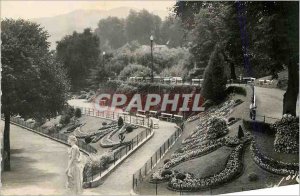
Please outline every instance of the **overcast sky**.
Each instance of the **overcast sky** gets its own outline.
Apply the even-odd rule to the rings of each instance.
[[[60,0],[54,1],[45,1],[41,0],[29,1],[21,1],[1,0],[1,17],[3,18],[7,17],[12,18],[20,18],[27,19],[43,17],[49,17],[58,15],[68,13],[75,10],[82,9],[100,9],[107,10],[118,7],[125,7],[140,8],[138,9],[144,8],[150,11],[157,10],[165,10],[175,4],[176,0],[150,1],[141,0],[137,1],[113,1],[109,0],[95,1],[89,0],[91,1],[64,1]]]

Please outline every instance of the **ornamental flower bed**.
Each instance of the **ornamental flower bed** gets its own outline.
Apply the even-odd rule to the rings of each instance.
[[[164,168],[167,169],[168,169],[177,165],[182,162],[196,158],[213,151],[219,148],[224,144],[220,142],[221,143],[218,143],[208,146],[194,150],[189,151],[181,154],[177,156],[175,155],[176,157],[171,159],[171,160],[164,165]]]
[[[258,165],[263,169],[269,172],[280,175],[285,175],[283,176],[297,174],[299,171],[299,164],[297,163],[288,163],[280,161],[277,161],[269,157],[268,157],[261,153],[256,144],[255,141],[252,141],[250,149],[251,149],[251,152],[254,162]]]
[[[214,116],[209,120],[209,127],[206,134],[206,138],[209,139],[215,139],[220,137],[228,133],[229,132],[226,121],[227,120]]]
[[[150,179],[150,183],[156,183],[165,182],[169,180],[174,174],[174,172],[170,170],[167,170],[170,172],[165,172],[168,171],[163,168],[161,168],[159,169],[153,173],[151,175]],[[168,173],[166,174],[163,173]]]
[[[232,180],[233,179],[239,175],[242,171],[243,166],[242,161],[242,156],[244,144],[240,144],[234,149],[230,155],[225,167],[222,171],[213,175],[202,178],[196,178],[192,175],[187,173],[185,179],[183,180],[176,179],[175,177],[172,177],[171,181],[169,182],[168,187],[173,190],[195,191],[197,191],[209,188],[213,188],[220,185]]]
[[[273,124],[273,128],[275,128],[276,132],[274,143],[274,148],[276,152],[289,153],[295,153],[295,154],[299,152],[299,117],[295,117],[289,114],[284,114],[286,115],[283,115],[282,119]]]

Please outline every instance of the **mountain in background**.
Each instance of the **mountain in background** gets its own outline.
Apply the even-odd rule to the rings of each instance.
[[[72,12],[65,14],[55,16],[51,17],[47,17],[31,19],[31,21],[41,24],[48,32],[50,36],[48,40],[51,44],[51,49],[55,49],[57,41],[61,40],[65,35],[71,35],[74,31],[81,32],[86,28],[90,28],[94,30],[97,26],[99,20],[111,16],[122,18],[126,18],[128,15],[131,9],[138,11],[140,10],[138,9],[127,7],[120,7],[109,10],[76,10]],[[170,14],[167,10],[155,10],[157,11],[150,12],[159,16],[163,19]]]

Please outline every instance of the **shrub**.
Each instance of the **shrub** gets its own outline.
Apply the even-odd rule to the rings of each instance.
[[[71,116],[67,114],[63,114],[61,117],[60,122],[59,123],[63,125],[66,125],[70,123]]]
[[[124,123],[124,121],[122,117],[119,117],[118,122],[118,127],[122,127]]]
[[[80,118],[82,114],[81,115],[81,110],[78,108],[76,108],[75,112],[75,116],[76,118]]]
[[[238,135],[239,140],[240,139],[244,137],[244,133],[242,128],[240,124],[239,126]]]
[[[126,126],[126,132],[129,133],[133,131],[133,127],[132,126],[128,126],[127,128]]]
[[[85,139],[85,143],[88,144],[92,141],[92,138],[90,137],[86,137]]]
[[[162,170],[161,176],[165,178],[168,174],[169,176],[173,174],[174,173],[170,170],[164,170],[163,172]]]
[[[245,96],[247,95],[247,93],[245,89],[245,88],[237,86],[229,86],[226,90],[226,94],[228,95],[233,93],[238,94]]]
[[[164,162],[165,165],[167,163],[171,160],[169,159],[165,159]]]
[[[206,100],[203,104],[202,107],[208,108],[214,105],[215,103],[211,100],[210,99]]]
[[[227,124],[225,120],[221,118],[213,116],[209,121],[209,127],[207,132],[207,136],[205,136],[209,139],[215,139],[220,137],[221,136],[222,136],[228,132],[228,129]]]
[[[228,122],[234,121],[236,119],[234,117],[230,117],[228,120]]]
[[[201,94],[206,99],[210,99],[216,102],[219,102],[223,100],[225,96],[226,84],[227,82],[226,77],[224,71],[224,65],[223,67],[224,62],[224,58],[222,54],[218,45],[216,45],[214,49],[214,50],[210,56],[209,61],[204,73],[204,80],[202,85]]]
[[[107,125],[107,122],[102,122],[102,125],[105,126]]]
[[[250,173],[248,176],[249,181],[252,182],[257,181],[259,179],[257,174],[255,173]]]
[[[176,175],[176,179],[182,180],[183,181],[186,177],[186,175],[181,173],[179,173]]]

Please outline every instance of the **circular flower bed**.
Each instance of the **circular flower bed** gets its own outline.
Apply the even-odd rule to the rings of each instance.
[[[293,116],[289,114],[285,114],[282,119],[274,123],[273,128],[274,127],[276,131],[276,135],[274,143],[274,147],[276,152],[289,153],[298,153],[299,151],[299,118]]]
[[[201,190],[218,186],[219,185],[223,184],[233,179],[239,175],[242,171],[243,166],[242,161],[242,156],[244,144],[240,144],[234,149],[230,155],[225,167],[222,171],[211,176],[206,177],[202,178],[196,178],[192,175],[188,174],[186,174],[186,179],[182,180],[172,177],[171,181],[169,182],[168,187],[173,190],[195,191]]]
[[[297,174],[299,171],[299,164],[297,163],[287,163],[279,161],[277,161],[269,157],[268,157],[261,153],[256,144],[255,141],[252,141],[250,149],[251,149],[251,153],[255,163],[261,167],[263,169],[272,173],[280,175],[290,175]]]

